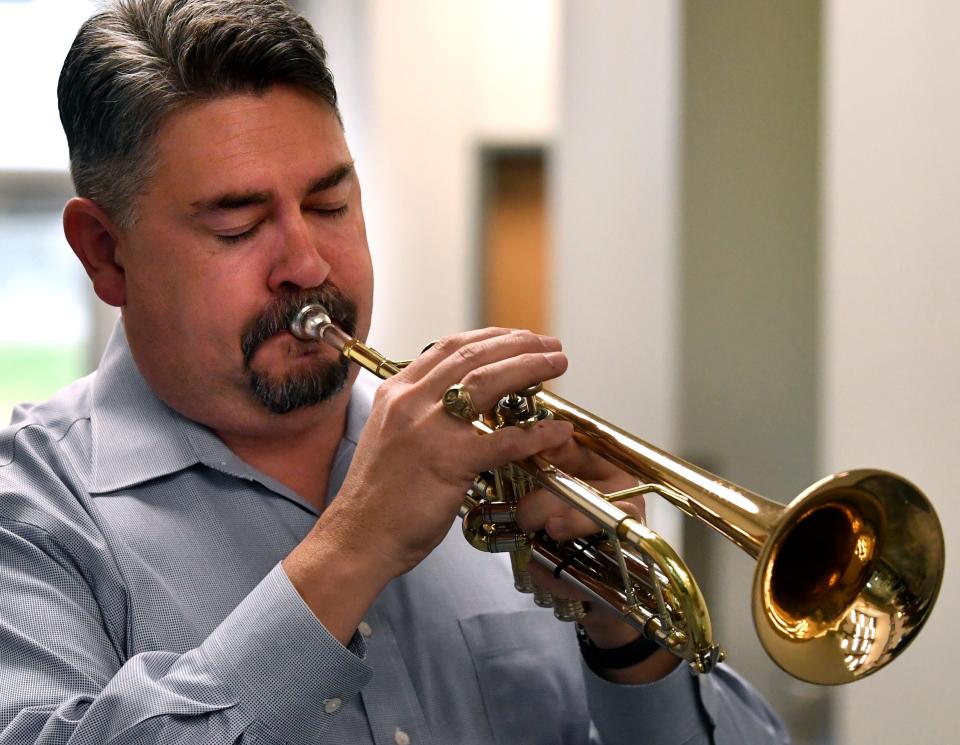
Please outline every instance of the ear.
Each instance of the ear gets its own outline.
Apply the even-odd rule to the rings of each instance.
[[[92,283],[95,292],[99,298],[109,305],[120,307],[126,304],[125,271],[117,256],[119,232],[106,212],[90,199],[75,197],[67,202],[62,216],[65,236],[72,249],[82,264]]]

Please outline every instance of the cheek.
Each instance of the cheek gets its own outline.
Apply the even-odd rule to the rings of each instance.
[[[358,308],[365,314],[369,313],[369,307],[371,303],[373,284],[373,269],[362,218],[346,227],[335,243],[341,247],[333,259],[332,281],[344,290],[358,304]]]
[[[194,261],[191,265],[171,274],[166,272],[154,288],[145,289],[154,296],[144,300],[149,304],[153,326],[159,326],[158,333],[168,337],[175,336],[176,340],[169,343],[179,346],[192,358],[199,359],[212,355],[218,357],[239,358],[242,331],[251,318],[261,311],[267,300],[255,286],[254,273],[248,265],[240,266],[240,262],[218,261]]]
[[[167,229],[165,238],[162,226],[143,225],[143,232],[135,244],[128,249],[124,258],[124,264],[128,294],[128,312],[147,318],[159,326],[166,322],[177,323],[180,309],[189,304],[196,275],[196,259],[192,257],[182,247],[190,244],[188,238],[175,229]]]
[[[191,294],[192,312],[196,324],[205,330],[212,345],[231,348],[235,347],[239,354],[239,344],[243,331],[253,318],[260,314],[270,301],[262,275],[248,263],[237,262],[237,266],[228,263],[212,268],[192,280],[193,290]]]
[[[181,311],[184,305],[184,284],[168,266],[159,263],[155,265],[143,265],[127,268],[127,304],[123,311],[129,327],[132,324],[143,333],[148,334],[154,343],[168,344],[171,337],[182,332]]]

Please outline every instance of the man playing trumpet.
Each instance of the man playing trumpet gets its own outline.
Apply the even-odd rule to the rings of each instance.
[[[760,698],[727,669],[697,679],[666,650],[638,653],[637,630],[597,608],[581,624],[609,667],[583,664],[574,633],[512,591],[504,564],[469,548],[451,524],[476,473],[542,452],[573,473],[615,489],[626,477],[574,444],[569,424],[553,420],[479,436],[440,403],[446,391],[460,383],[478,411],[491,408],[502,395],[562,375],[568,363],[556,339],[521,331],[486,329],[446,337],[379,388],[325,345],[297,340],[287,328],[301,305],[318,301],[344,330],[362,340],[368,333],[374,284],[357,177],[344,136],[323,48],[310,26],[278,0],[124,0],[93,17],[81,28],[63,67],[58,94],[77,194],[64,209],[65,234],[101,299],[123,311],[98,370],[41,405],[18,408],[0,444],[0,743],[655,743],[783,741],[783,727]],[[522,499],[519,524],[561,540],[593,532],[590,522],[543,491]]]

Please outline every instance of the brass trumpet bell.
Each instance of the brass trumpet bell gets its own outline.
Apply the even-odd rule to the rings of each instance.
[[[877,671],[900,654],[921,629],[936,599],[944,568],[945,555],[942,531],[937,516],[923,494],[908,481],[884,471],[862,470],[838,473],[814,484],[783,509],[758,556],[753,586],[752,615],[760,641],[771,658],[784,670],[801,679],[818,684],[843,684]]]
[[[798,679],[817,684],[840,684],[856,680],[882,668],[900,654],[917,635],[933,608],[944,573],[945,555],[942,527],[930,502],[921,491],[905,479],[885,471],[865,469],[838,473],[813,484],[785,507],[675,457],[549,392],[540,392],[537,397],[543,408],[575,425],[577,441],[649,484],[649,488],[689,515],[708,524],[757,560],[751,603],[754,622],[761,644],[778,666]]]

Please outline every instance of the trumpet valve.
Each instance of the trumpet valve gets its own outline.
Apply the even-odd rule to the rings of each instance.
[[[584,619],[586,615],[586,608],[582,601],[565,598],[561,598],[553,597],[553,603],[554,615],[558,620],[568,622],[578,622]]]
[[[519,592],[527,594],[537,592],[528,568],[531,558],[531,554],[529,548],[524,550],[510,552],[511,566],[514,579],[514,587]]]
[[[552,414],[546,409],[538,406],[536,395],[542,391],[542,384],[536,384],[510,394],[501,399],[497,407],[497,421],[500,426],[517,425],[522,426],[532,424],[542,419],[552,418]]]
[[[550,608],[554,607],[554,599],[551,593],[538,586],[533,586],[534,602],[538,607],[546,608]]]

